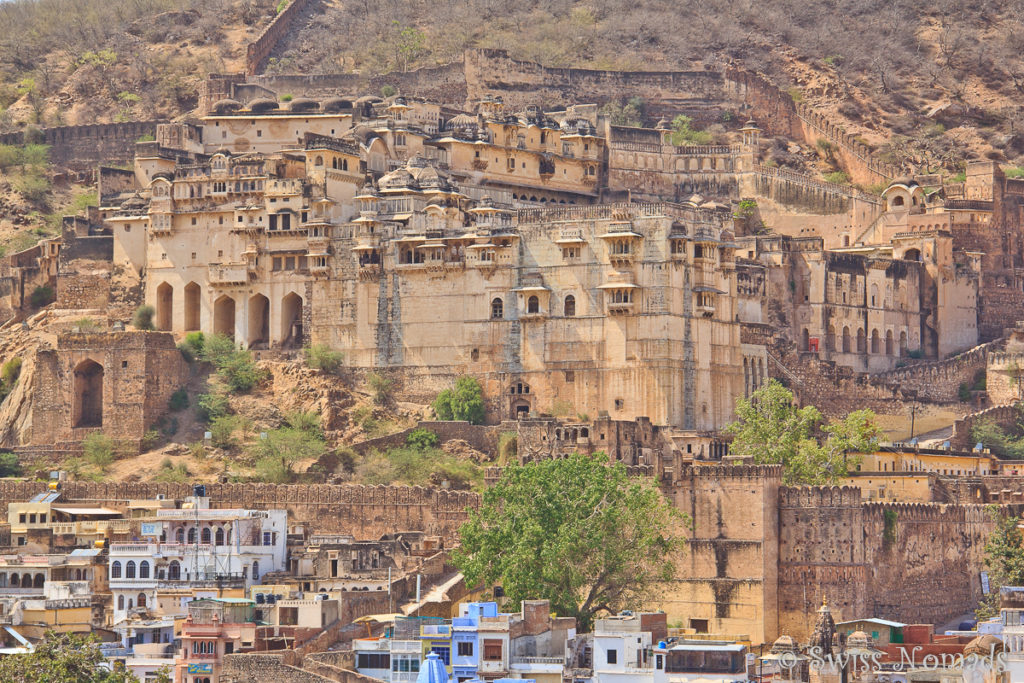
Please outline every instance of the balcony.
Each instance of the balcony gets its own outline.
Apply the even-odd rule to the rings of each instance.
[[[247,283],[249,278],[248,273],[248,268],[246,263],[232,263],[228,264],[209,264],[208,278],[211,286],[225,286],[242,285]]]

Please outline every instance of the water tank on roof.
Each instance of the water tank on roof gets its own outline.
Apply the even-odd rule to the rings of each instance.
[[[255,600],[256,604],[264,604],[265,602],[265,595],[262,593],[257,593],[255,596]]]

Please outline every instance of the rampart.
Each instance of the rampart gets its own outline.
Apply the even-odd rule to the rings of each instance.
[[[50,146],[50,159],[53,164],[81,171],[90,171],[100,163],[128,162],[134,158],[134,145],[143,136],[155,136],[157,124],[165,122],[160,120],[140,121],[45,128],[39,129],[39,135],[27,137],[24,130],[0,135],[0,144],[19,145],[29,142],[39,142]]]
[[[950,439],[951,448],[955,450],[971,450],[977,443],[972,439],[971,432],[974,425],[983,420],[990,420],[1003,427],[1009,427],[1015,425],[1021,413],[1018,405],[1012,404],[1008,405],[997,405],[981,411],[967,415],[954,422],[952,435]]]
[[[977,346],[947,359],[915,364],[870,376],[870,383],[877,385],[892,385],[900,387],[906,395],[913,391],[920,400],[940,403],[957,401],[960,384],[972,386],[977,375],[985,371],[991,354],[1001,348],[1005,343],[1005,339],[1000,339]]]
[[[247,46],[246,63],[246,75],[254,75],[258,73],[277,44],[289,30],[294,19],[310,4],[310,0],[290,0],[286,7],[282,9],[252,43]]]
[[[1024,353],[1015,352],[993,352],[988,355],[986,371],[986,391],[991,401],[996,405],[1008,404],[1024,399],[1024,386],[1022,382],[1024,378]]]
[[[206,489],[212,505],[221,508],[286,509],[297,523],[314,523],[319,532],[349,534],[362,539],[378,538],[381,534],[399,531],[421,531],[453,539],[459,525],[466,520],[466,508],[478,506],[479,496],[474,493],[417,487],[329,485],[207,484]],[[129,500],[150,499],[162,495],[169,499],[179,499],[191,494],[191,486],[184,484],[89,482],[68,482],[61,489],[65,502],[96,503],[122,508]],[[11,502],[24,501],[45,490],[44,482],[1,480],[0,485],[0,508]]]
[[[783,487],[779,493],[779,615],[781,631],[803,640],[813,626],[815,613],[823,597],[827,598],[836,620],[878,616],[913,623],[937,623],[973,609],[981,595],[979,572],[982,568],[984,542],[993,525],[983,505],[948,505],[929,503],[861,503],[861,490],[855,487]]]

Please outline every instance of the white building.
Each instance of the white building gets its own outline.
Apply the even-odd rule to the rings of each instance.
[[[111,544],[109,551],[109,583],[113,604],[115,626],[133,613],[148,612],[155,606],[157,588],[246,587],[258,583],[264,573],[286,570],[287,511],[280,510],[211,509],[207,498],[188,498],[181,509],[157,509],[155,521],[142,523],[144,542]]]

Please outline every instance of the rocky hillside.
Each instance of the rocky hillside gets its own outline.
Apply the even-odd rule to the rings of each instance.
[[[798,0],[747,1],[703,0],[682,4],[653,0],[624,3],[612,0],[527,0],[512,4],[490,0],[395,0],[369,1],[312,0],[268,61],[268,71],[385,73],[450,62],[469,47],[498,47],[517,57],[550,65],[619,69],[666,69],[737,64],[762,72],[797,98],[841,121],[889,161],[955,173],[966,157],[987,157],[1024,167],[1024,136],[1016,128],[1024,92],[1024,3],[1020,0],[937,0],[834,0],[810,9]],[[39,125],[168,117],[189,112],[196,104],[196,86],[209,72],[242,70],[246,46],[289,0],[133,0],[129,2],[41,0],[11,0],[0,4],[0,130]]]

